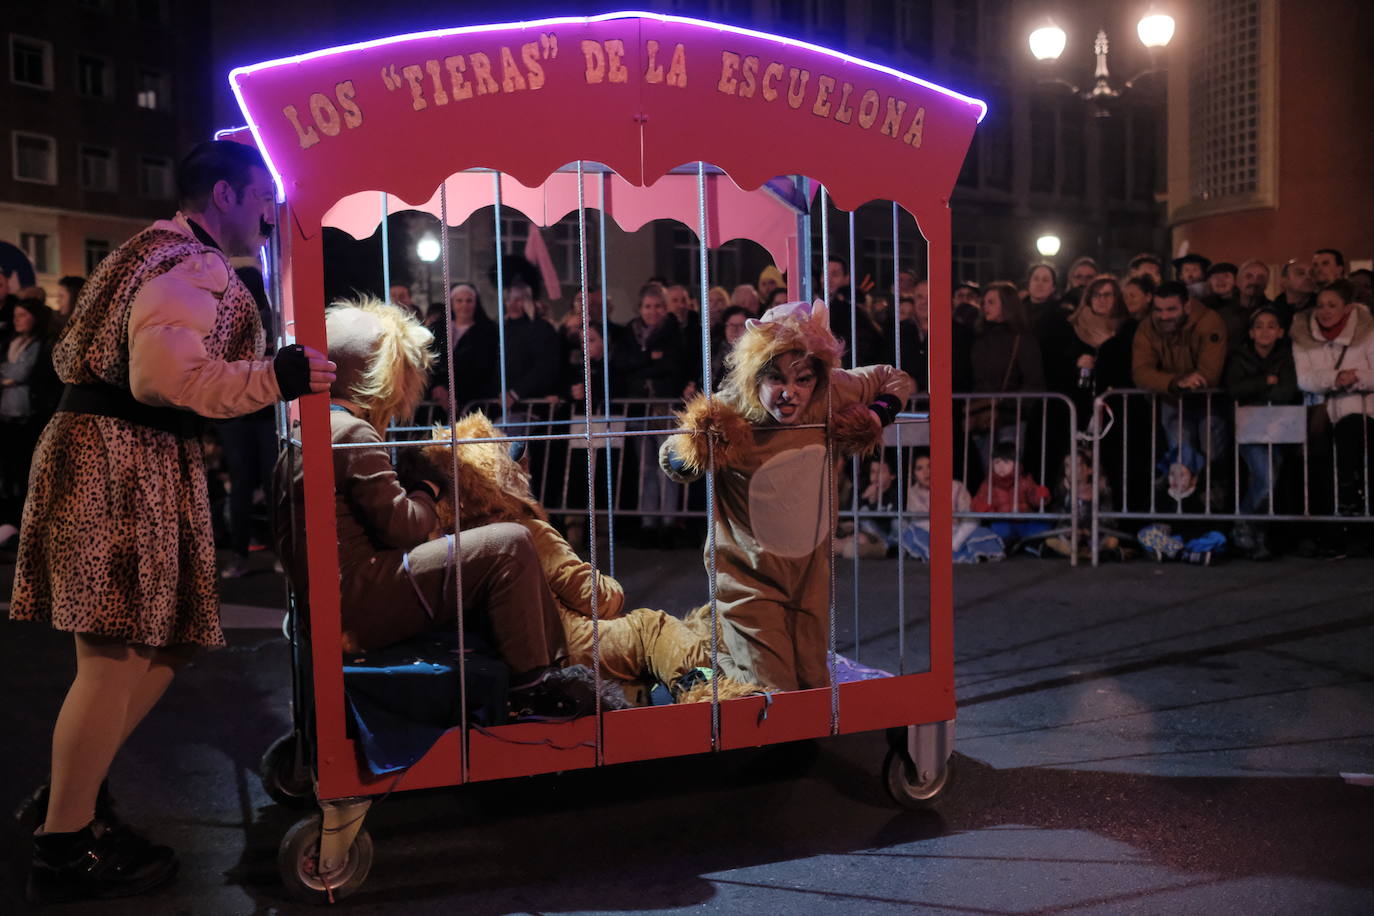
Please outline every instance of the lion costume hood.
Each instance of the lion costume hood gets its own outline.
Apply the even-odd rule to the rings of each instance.
[[[814,413],[818,404],[823,411],[825,403],[824,394],[830,371],[839,366],[844,346],[829,329],[828,308],[819,300],[809,304],[798,301],[776,306],[767,311],[758,319],[748,319],[745,332],[725,360],[727,373],[721,393],[749,423],[763,423],[770,417],[758,396],[758,378],[773,361],[787,353],[798,353],[811,361],[819,376],[809,413]]]
[[[326,312],[326,333],[329,357],[337,366],[336,378],[330,389],[330,397],[356,404],[363,412],[365,419],[384,436],[387,424],[393,420],[409,421],[422,397],[425,380],[435,358],[431,348],[434,335],[410,314],[370,296],[334,302]]]

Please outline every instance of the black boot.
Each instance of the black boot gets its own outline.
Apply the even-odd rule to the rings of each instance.
[[[109,830],[97,821],[78,832],[35,835],[31,868],[25,896],[30,903],[43,904],[85,899],[107,899],[145,893],[171,880],[177,874],[178,862],[170,847],[154,845],[127,828],[116,831]]]
[[[28,797],[19,806],[14,813],[15,821],[27,832],[33,832],[43,825],[46,820],[50,794],[50,782],[44,782]],[[124,826],[114,810],[115,805],[107,780],[101,782],[96,802],[94,815],[96,819],[108,827],[117,829]]]

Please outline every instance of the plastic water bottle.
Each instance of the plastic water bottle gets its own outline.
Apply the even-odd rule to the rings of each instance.
[[[1080,367],[1078,382],[1079,389],[1088,389],[1092,388],[1094,371],[1092,368],[1084,367]]]

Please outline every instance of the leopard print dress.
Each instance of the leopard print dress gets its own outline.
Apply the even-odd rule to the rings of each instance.
[[[24,512],[10,618],[43,621],[60,630],[107,636],[155,647],[188,644],[216,647],[225,644],[220,624],[213,534],[201,441],[100,415],[58,412],[45,428],[35,453]],[[189,258],[224,257],[221,253],[160,223],[140,233],[103,261],[87,283],[54,351],[54,366],[65,384],[100,382],[129,388],[128,330],[131,305],[141,286]],[[213,329],[204,341],[207,356],[220,360],[261,359],[264,340],[259,314],[248,289],[228,270],[229,285],[217,308]]]

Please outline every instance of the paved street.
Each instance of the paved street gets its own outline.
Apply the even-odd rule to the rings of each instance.
[[[1374,771],[1374,560],[1234,562],[1211,568],[1135,563],[1074,571],[1063,562],[1017,559],[1002,565],[958,570],[956,636],[960,708],[956,780],[937,813],[906,813],[886,800],[879,776],[885,741],[878,734],[392,796],[367,817],[377,851],[371,878],[341,909],[358,913],[1111,913],[1366,913],[1374,911],[1374,787],[1357,775]],[[265,570],[226,587],[231,647],[194,662],[119,759],[111,779],[123,813],[182,855],[178,883],[144,900],[54,908],[62,913],[218,914],[307,912],[286,898],[275,875],[276,844],[298,815],[269,802],[255,774],[260,753],[287,725],[287,654],[275,623],[283,589]],[[49,729],[70,672],[69,637],[5,622],[0,629],[9,736],[1,799],[8,810],[45,775]],[[618,570],[632,599],[681,611],[699,598],[703,579],[695,552],[619,551]],[[867,663],[896,667],[895,560],[864,565],[859,656]],[[906,665],[923,665],[923,569],[906,563]],[[0,913],[23,911],[17,887],[26,846],[8,829]],[[841,650],[853,646],[853,612],[841,605]],[[841,565],[840,599],[852,594],[848,566]]]

